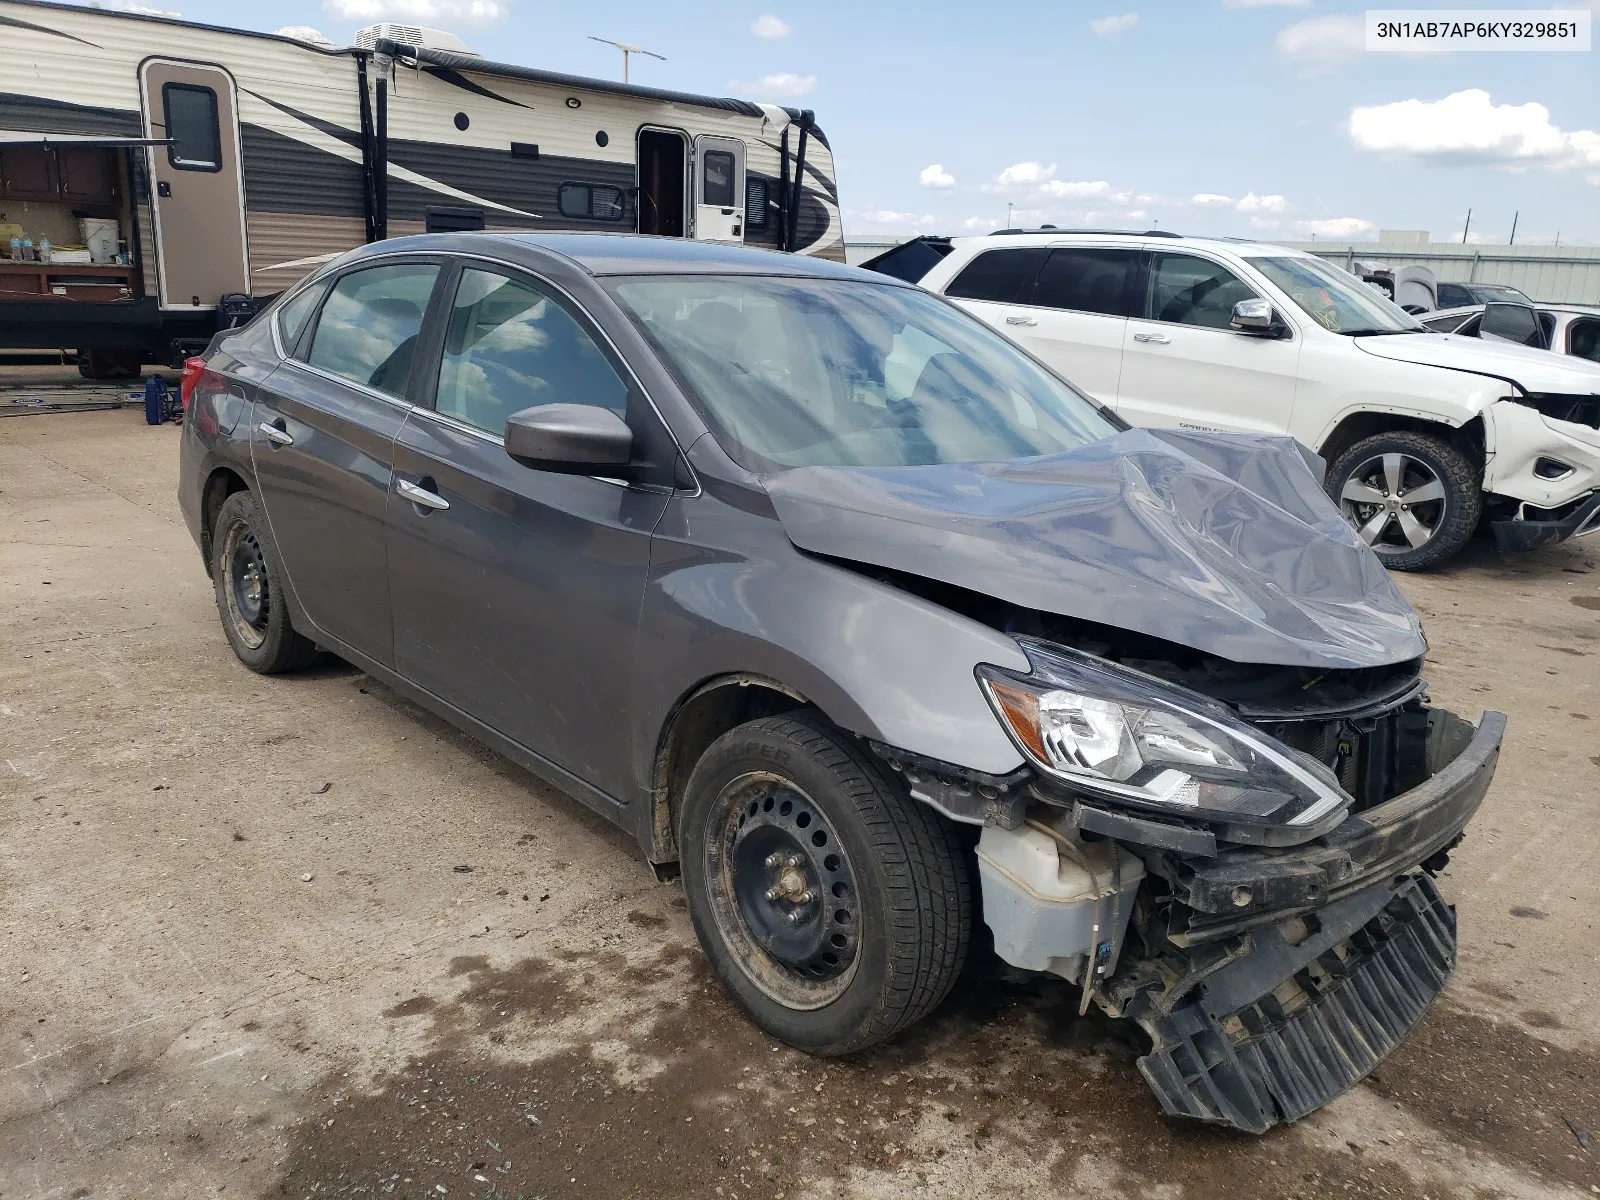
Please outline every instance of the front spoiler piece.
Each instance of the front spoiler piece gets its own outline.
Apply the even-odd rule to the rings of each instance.
[[[1251,951],[1204,977],[1173,1009],[1132,1012],[1150,1035],[1155,1048],[1137,1064],[1168,1114],[1227,1124],[1255,1133],[1309,1114],[1358,1082],[1404,1039],[1441,991],[1456,961],[1456,913],[1442,899],[1431,878],[1419,875],[1373,886],[1318,910],[1303,939],[1292,945],[1276,927],[1253,931]]]

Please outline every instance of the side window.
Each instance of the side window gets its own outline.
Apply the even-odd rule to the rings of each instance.
[[[165,83],[162,88],[166,135],[173,140],[167,149],[168,163],[178,170],[216,172],[222,169],[220,126],[216,93],[208,87],[177,83]]]
[[[342,276],[334,285],[322,309],[307,358],[309,364],[397,397],[404,396],[416,343],[439,268],[437,264],[414,263],[361,269]]]
[[[614,222],[623,220],[625,213],[625,200],[623,191],[615,186],[570,182],[561,184],[558,190],[558,211],[567,218]]]
[[[1155,320],[1221,329],[1229,329],[1234,304],[1242,300],[1256,298],[1258,294],[1226,268],[1197,256],[1174,254],[1157,254],[1152,269],[1150,315]]]
[[[1439,308],[1445,309],[1470,305],[1474,302],[1465,289],[1458,285],[1446,283],[1436,284],[1436,291]]]
[[[326,283],[318,283],[304,288],[280,308],[276,314],[279,335],[286,352],[292,355],[301,335],[327,288]]]
[[[1050,252],[1047,248],[1010,248],[984,251],[971,261],[944,290],[948,297],[1000,303],[1031,303],[1035,279]]]
[[[1600,320],[1590,319],[1581,319],[1573,322],[1568,331],[1568,354],[1600,363]]]
[[[1131,315],[1128,303],[1137,274],[1138,252],[1132,249],[1054,249],[1042,268],[1035,285],[1033,303],[1040,306],[1084,312],[1124,316]]]
[[[1431,319],[1421,318],[1421,323],[1433,332],[1442,333],[1449,333],[1457,330],[1469,318],[1457,314],[1444,317]]]
[[[707,150],[703,155],[703,184],[700,202],[705,205],[731,208],[735,205],[734,182],[736,171],[736,162],[734,154],[728,151]]]
[[[435,404],[436,410],[492,434],[502,434],[508,415],[525,408],[552,403],[578,403],[605,407],[626,416],[628,387],[588,333],[564,307],[530,281],[483,270],[464,269],[449,314]]]

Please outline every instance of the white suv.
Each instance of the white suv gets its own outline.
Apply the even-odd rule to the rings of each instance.
[[[1231,240],[1045,230],[956,240],[920,281],[1002,331],[1133,425],[1290,434],[1328,461],[1327,491],[1390,567],[1414,570],[1435,565],[1461,549],[1487,511],[1499,547],[1514,551],[1600,530],[1600,365],[1511,344],[1436,334],[1342,269],[1303,251]],[[931,240],[919,250],[925,263],[947,244]],[[901,275],[907,254],[897,270],[889,254],[871,265]]]

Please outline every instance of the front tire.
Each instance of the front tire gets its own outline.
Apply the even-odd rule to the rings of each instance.
[[[971,930],[971,892],[966,860],[952,826],[905,794],[854,741],[808,713],[760,719],[732,730],[712,744],[695,768],[688,785],[681,824],[682,872],[696,933],[719,978],[754,1021],[770,1034],[808,1053],[847,1054],[881,1042],[925,1016],[942,1001],[962,969]]]
[[[322,657],[314,644],[293,629],[285,600],[286,593],[276,546],[251,492],[242,489],[229,496],[221,507],[211,536],[212,574],[215,598],[225,633],[238,659],[251,670],[261,674],[273,674],[311,665]]]
[[[1327,492],[1355,529],[1391,570],[1414,571],[1435,567],[1460,551],[1475,533],[1483,512],[1482,473],[1459,449],[1437,436],[1412,431],[1377,434],[1354,444],[1331,465],[1327,478]]]

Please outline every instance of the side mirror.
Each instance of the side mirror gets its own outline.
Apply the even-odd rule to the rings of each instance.
[[[1479,337],[1486,340],[1505,341],[1541,349],[1549,349],[1544,331],[1535,309],[1526,305],[1491,301],[1486,306],[1479,325]]]
[[[508,416],[504,433],[506,453],[524,465],[538,470],[577,474],[606,474],[609,467],[615,474],[630,464],[634,438],[625,421],[610,409],[574,403],[553,403],[520,410]]]
[[[1230,327],[1237,332],[1259,336],[1277,336],[1281,329],[1269,301],[1259,298],[1238,301],[1233,307]]]

